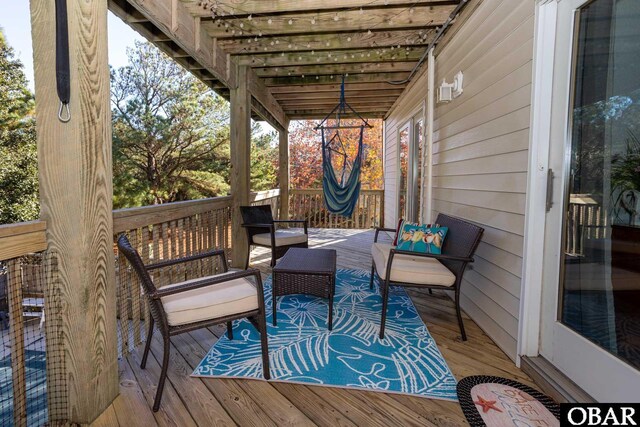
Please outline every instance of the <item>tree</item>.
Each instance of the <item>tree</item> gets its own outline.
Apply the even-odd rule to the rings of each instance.
[[[229,109],[226,101],[211,91],[201,82],[149,43],[136,42],[134,47],[127,50],[129,65],[112,71],[113,137],[114,171],[114,206],[118,207],[165,203],[181,200],[221,195],[228,193],[229,137]]]
[[[251,166],[251,190],[258,191],[274,189],[278,186],[277,178],[278,174],[278,148],[275,142],[277,136],[277,132],[262,132],[262,128],[260,124],[254,122],[252,126]]]
[[[299,121],[292,123],[292,128],[290,134],[290,142],[291,184],[292,188],[322,188],[322,141],[320,131],[314,130],[319,121]],[[374,128],[364,129],[363,142],[363,164],[361,172],[362,189],[381,189],[383,184],[382,133],[382,120],[369,120]],[[352,161],[357,152],[360,129],[341,129],[340,134],[344,143],[348,160]],[[342,160],[335,155],[333,164],[336,171],[342,170]],[[360,120],[343,120],[343,125],[360,125]]]
[[[14,57],[13,49],[8,44],[0,31],[0,191],[0,223],[10,223],[37,219],[39,215],[39,206],[37,160],[37,147],[34,112],[34,101],[33,96],[27,86],[27,82],[22,63]]]

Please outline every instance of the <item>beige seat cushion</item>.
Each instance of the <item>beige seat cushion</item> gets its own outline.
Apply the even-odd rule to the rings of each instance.
[[[257,291],[254,285],[246,278],[239,278],[222,283],[168,296],[161,298],[168,320],[169,325],[176,326],[254,310],[258,308],[258,302]],[[162,287],[164,289],[200,281],[213,276],[208,276]]]
[[[417,257],[395,254],[393,261],[390,280],[394,282],[429,285],[436,285],[446,287],[452,286],[455,282],[455,275],[436,259],[432,258]],[[380,276],[384,279],[386,274],[386,268],[390,252],[394,245],[383,243],[374,243],[372,247],[372,255],[376,270]]]
[[[307,242],[308,238],[308,235],[303,233],[303,232],[291,230],[276,230],[275,235],[276,243],[276,247],[285,246]],[[271,246],[271,237],[270,233],[261,233],[253,236],[253,242],[260,245]]]

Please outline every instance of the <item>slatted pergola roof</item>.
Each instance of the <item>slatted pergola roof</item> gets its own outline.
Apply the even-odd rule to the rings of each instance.
[[[424,58],[428,47],[464,6],[466,0],[167,0],[108,0],[111,10],[223,96],[229,97],[229,89],[237,85],[237,67],[246,66],[250,69],[247,76],[252,98],[252,113],[255,117],[282,124],[287,119],[321,118],[338,103],[341,76],[345,76],[348,102],[365,117],[383,117],[391,108]]]

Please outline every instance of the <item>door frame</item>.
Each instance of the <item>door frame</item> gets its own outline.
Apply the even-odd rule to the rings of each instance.
[[[520,356],[534,357],[539,355],[542,314],[543,263],[543,249],[545,241],[544,233],[534,232],[546,229],[546,208],[547,177],[549,161],[549,152],[551,141],[551,129],[556,30],[558,6],[556,0],[537,0],[535,8],[532,90],[528,171],[522,276],[519,315],[519,324],[516,365],[520,366]]]
[[[543,298],[543,291],[545,276],[543,249],[549,243],[546,231],[547,226],[554,226],[555,219],[549,218],[546,211],[547,173],[550,162],[550,151],[553,128],[552,109],[562,96],[565,116],[568,120],[573,87],[573,58],[569,59],[569,66],[566,71],[567,75],[558,77],[555,73],[556,39],[566,36],[555,29],[563,23],[558,23],[559,2],[555,0],[538,0],[536,4],[534,49],[532,103],[526,209],[524,246],[518,342],[518,366],[521,356],[535,357],[543,353],[542,327],[545,316]],[[569,344],[553,350],[554,364],[571,379],[581,378],[579,385],[589,392],[600,389],[595,398],[601,400],[611,398],[616,401],[627,401],[626,394],[629,389],[637,390],[638,371],[622,360],[561,323],[556,323],[553,330],[555,341]],[[610,361],[615,365],[608,365],[607,375],[609,379],[604,385],[597,377],[583,376],[585,366],[602,366]],[[556,174],[562,185],[562,197],[555,196],[554,202],[564,209],[567,195],[567,170],[557,170]],[[565,93],[553,95],[554,77],[564,79],[568,82]],[[574,350],[571,345],[585,349],[593,347],[593,351],[581,351],[580,363],[574,363]],[[562,251],[563,231],[558,236],[558,242],[551,242]],[[556,279],[560,280],[559,264]],[[573,0],[563,0],[569,3]]]

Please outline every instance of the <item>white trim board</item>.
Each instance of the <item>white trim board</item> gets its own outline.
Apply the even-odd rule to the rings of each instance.
[[[539,355],[543,264],[544,233],[535,231],[545,230],[546,214],[545,210],[546,198],[546,186],[549,157],[553,80],[557,13],[557,1],[542,0],[536,3],[532,89],[532,99],[528,173],[522,279],[517,354],[517,365],[520,366],[520,355],[533,357]]]

